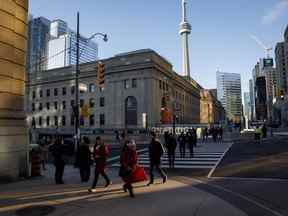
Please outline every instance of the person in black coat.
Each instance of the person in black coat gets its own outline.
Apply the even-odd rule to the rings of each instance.
[[[81,142],[76,154],[76,161],[75,165],[79,168],[80,172],[81,181],[84,182],[88,182],[90,177],[91,169],[91,152],[89,146],[89,141],[88,137],[83,137],[83,142]]]
[[[178,140],[180,148],[180,154],[181,158],[185,157],[186,147],[186,140],[187,142],[186,137],[184,133],[185,132],[181,132],[180,137],[179,135]]]
[[[170,168],[174,168],[175,160],[175,151],[177,146],[177,142],[175,137],[170,133],[168,136],[167,141],[168,159],[169,157],[169,166]]]
[[[64,168],[66,163],[65,162],[63,158],[64,151],[63,148],[62,144],[61,139],[57,138],[54,143],[53,149],[52,152],[54,159],[54,164],[56,169],[55,170],[55,183],[58,184],[64,184],[63,178]]]
[[[192,130],[189,130],[186,135],[186,139],[188,144],[190,153],[190,157],[193,157],[194,155],[194,141],[193,134]]]
[[[163,155],[164,151],[163,147],[159,140],[156,138],[156,134],[153,132],[150,134],[152,135],[152,139],[149,146],[149,150],[150,166],[150,182],[148,183],[148,187],[149,185],[154,183],[154,168],[156,168],[163,180],[163,182],[164,184],[167,180],[167,176],[161,167],[161,156]]]

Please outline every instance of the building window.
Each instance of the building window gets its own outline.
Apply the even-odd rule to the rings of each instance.
[[[96,85],[92,83],[92,84],[89,85],[89,92],[92,93],[96,91]]]
[[[105,115],[104,114],[100,114],[100,126],[104,126],[105,124]]]
[[[50,97],[50,89],[47,89],[46,92],[46,96],[49,97]]]
[[[124,81],[124,88],[127,89],[129,88],[129,80],[127,79],[125,80]]]
[[[54,126],[58,127],[58,116],[54,116]]]
[[[137,88],[137,79],[133,78],[135,79],[132,79],[132,88]]]
[[[75,102],[76,101],[72,100],[70,102],[71,108],[74,108]]]
[[[50,126],[50,117],[48,115],[46,118],[46,126]]]
[[[105,105],[105,98],[104,97],[100,97],[100,107],[104,107]]]
[[[57,110],[58,108],[58,102],[56,100],[54,103],[54,109]]]
[[[54,90],[54,96],[58,96],[58,89],[56,87]]]
[[[102,87],[99,87],[99,91],[102,92],[104,91],[104,86],[100,86]]]
[[[75,91],[75,86],[72,86],[71,89],[71,95],[74,95]]]
[[[90,108],[93,108],[95,105],[95,99],[93,98],[91,98],[89,102]]]
[[[66,95],[66,87],[63,87],[62,90],[62,95]]]
[[[42,111],[43,108],[42,103],[39,103],[39,111]]]
[[[39,92],[39,97],[42,98],[43,96],[43,91],[41,89]]]
[[[89,124],[90,126],[94,126],[95,124],[95,116],[94,115],[90,115],[89,118]]]
[[[50,89],[47,89],[46,92],[46,97],[50,97]]]
[[[62,126],[66,126],[66,117],[64,116],[62,116]]]
[[[162,89],[162,82],[163,81],[159,80],[159,88]]]
[[[35,109],[35,105],[36,104],[32,103],[32,110],[34,113]]]
[[[36,92],[34,90],[32,93],[32,98],[35,99],[36,97]]]
[[[66,101],[62,101],[62,109],[65,110],[66,108]]]
[[[74,115],[71,115],[70,123],[72,127],[73,125],[74,127],[75,122],[75,118]]]
[[[49,110],[50,110],[50,103],[48,101],[46,104],[46,109]]]
[[[84,99],[80,99],[80,107],[81,109],[84,105]]]
[[[42,126],[42,117],[40,115],[39,120],[39,126]]]
[[[32,120],[31,124],[32,128],[36,128],[36,124],[35,117],[33,117]]]

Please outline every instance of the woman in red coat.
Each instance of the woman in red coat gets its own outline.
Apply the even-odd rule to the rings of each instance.
[[[97,137],[96,138],[96,142],[94,146],[94,152],[95,170],[95,175],[92,187],[93,188],[89,189],[89,192],[94,192],[97,184],[100,173],[103,176],[106,181],[106,183],[105,187],[107,187],[112,184],[105,171],[106,169],[107,161],[109,153],[109,150],[107,145],[101,140],[100,136],[99,136]]]
[[[120,168],[119,174],[122,178],[125,183],[123,186],[123,188],[125,192],[129,191],[129,193],[130,197],[134,197],[134,194],[132,184],[133,183],[141,181],[145,181],[147,179],[146,176],[144,169],[138,166],[138,154],[137,156],[135,141],[131,140],[127,140],[129,141],[126,141],[122,149],[120,160],[121,167]]]

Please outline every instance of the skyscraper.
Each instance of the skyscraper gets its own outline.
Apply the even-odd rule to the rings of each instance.
[[[226,112],[227,118],[231,120],[235,123],[240,123],[241,121],[242,110],[241,83],[241,79],[240,74],[233,73],[229,73],[217,71],[216,75],[217,77],[217,98],[222,104]]]
[[[26,66],[27,70],[28,73],[32,73],[35,71],[41,71],[46,69],[46,64],[45,60],[47,55],[47,45],[49,38],[50,21],[47,19],[43,17],[33,18],[31,15],[30,18],[28,26],[28,41],[27,58],[27,62]]]
[[[179,34],[181,35],[182,41],[182,58],[183,64],[182,64],[184,76],[188,78],[188,80],[191,76],[190,75],[190,68],[189,53],[188,36],[191,32],[191,26],[187,20],[187,12],[186,14],[187,7],[186,9],[187,4],[186,0],[182,0],[182,20],[180,24],[180,29]]]
[[[284,35],[284,42],[281,42],[277,43],[275,50],[275,54],[276,68],[279,90],[278,95],[276,96],[280,96],[280,92],[282,92],[286,94],[288,94],[288,27],[287,25]]]
[[[68,28],[68,25],[64,21],[60,20],[56,20],[51,22],[50,32],[51,38],[48,43],[48,50],[47,69],[52,69],[76,64],[76,33]],[[98,45],[92,41],[84,37],[80,36],[80,44],[79,42],[80,50],[80,60],[79,58],[80,63],[83,63],[97,60],[98,56]]]

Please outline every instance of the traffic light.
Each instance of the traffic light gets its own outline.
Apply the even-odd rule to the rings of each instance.
[[[284,100],[284,91],[282,90],[280,90],[280,96],[281,100]]]
[[[104,83],[104,77],[105,79],[104,75],[105,71],[105,66],[102,62],[98,62],[97,75],[97,83],[98,87],[101,87]]]

